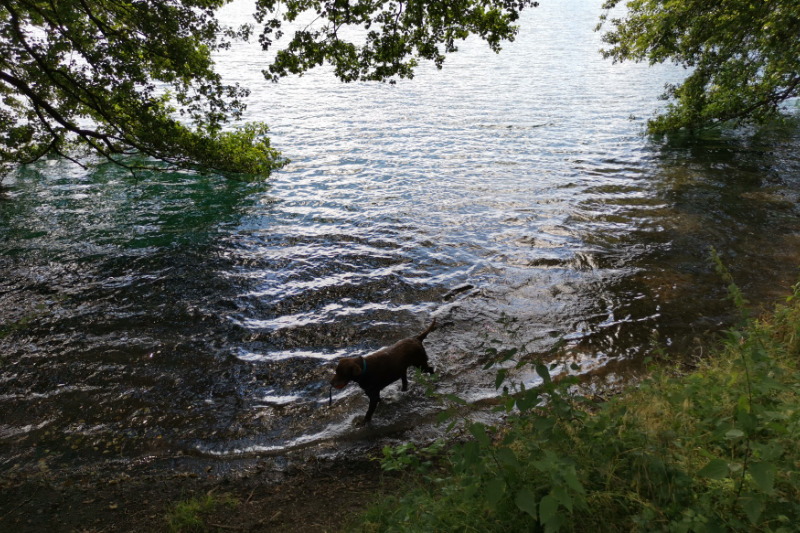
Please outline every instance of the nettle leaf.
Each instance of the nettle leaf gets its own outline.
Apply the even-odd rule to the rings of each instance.
[[[758,452],[760,458],[765,461],[773,461],[778,459],[783,455],[784,451],[783,447],[780,442],[774,442],[762,443],[754,442],[752,445],[754,451]]]
[[[536,430],[541,433],[546,433],[552,430],[555,425],[555,419],[550,417],[540,417],[535,420],[533,425]]]
[[[743,394],[739,396],[737,403],[737,410],[750,413],[750,403],[749,399],[747,395]]]
[[[524,413],[528,411],[537,405],[539,401],[539,392],[535,389],[530,389],[523,394],[522,397],[517,399],[516,404],[520,411]]]
[[[551,378],[549,370],[547,366],[541,363],[535,364],[535,370],[538,375],[542,378],[545,383],[551,383]]]
[[[585,490],[583,486],[580,482],[574,467],[570,467],[565,470],[562,474],[566,483],[568,487],[574,491],[579,494],[584,494]]]
[[[496,454],[498,461],[504,464],[513,468],[519,468],[519,462],[514,452],[510,448],[506,447],[502,447],[497,450]]]
[[[557,516],[558,506],[559,506],[558,501],[553,495],[549,494],[542,498],[539,504],[539,514],[541,523],[545,525],[554,521]]]
[[[756,462],[751,465],[749,470],[759,489],[769,494],[773,491],[777,470],[774,464],[766,462]]]
[[[758,418],[754,415],[748,411],[737,411],[736,416],[737,422],[744,431],[751,432],[757,428],[758,424]]]
[[[487,503],[493,508],[497,506],[497,505],[503,497],[505,492],[505,480],[502,478],[494,478],[489,481],[486,486],[486,494],[485,492]]]
[[[752,524],[757,524],[760,517],[764,509],[765,504],[763,495],[749,493],[739,497],[739,502],[745,514]]]
[[[569,512],[572,512],[573,506],[573,500],[571,496],[564,486],[558,486],[553,489],[552,493],[560,505],[564,506]]]
[[[469,426],[469,430],[471,434],[475,437],[478,443],[482,446],[486,447],[490,446],[491,442],[489,437],[486,432],[486,425],[479,423],[474,423]]]
[[[461,405],[467,405],[468,402],[462,398],[459,397],[453,394],[444,394],[445,398],[454,403]]]
[[[441,424],[445,422],[451,418],[455,415],[454,411],[447,409],[449,410],[440,411],[437,415],[437,423]]]
[[[520,510],[530,515],[533,519],[537,519],[537,509],[535,495],[529,488],[525,487],[518,491],[515,497],[515,503]]]
[[[499,389],[502,384],[505,380],[506,377],[508,373],[508,369],[501,369],[497,371],[495,383],[496,389]]]
[[[503,350],[499,353],[500,359],[499,363],[500,362],[504,362],[509,360],[515,356],[518,352],[518,348],[510,348],[512,349],[507,349]]]
[[[725,478],[729,472],[729,468],[727,462],[721,459],[713,459],[704,467],[698,472],[698,476],[718,480]]]

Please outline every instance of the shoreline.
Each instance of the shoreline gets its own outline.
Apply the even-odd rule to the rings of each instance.
[[[399,486],[400,474],[382,472],[379,461],[371,460],[376,450],[362,456],[319,460],[313,457],[291,463],[283,470],[270,467],[263,461],[250,471],[215,475],[212,468],[205,477],[198,474],[149,468],[129,468],[99,473],[71,473],[60,475],[45,472],[34,475],[8,475],[0,478],[0,529],[20,533],[49,531],[56,532],[144,532],[171,531],[167,517],[178,502],[211,496],[235,502],[230,505],[220,505],[208,513],[202,513],[203,522],[210,531],[280,531],[284,532],[339,531],[376,499]]]

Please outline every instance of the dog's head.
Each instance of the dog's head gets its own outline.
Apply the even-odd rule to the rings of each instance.
[[[345,358],[341,359],[338,363],[335,371],[335,375],[330,382],[333,387],[340,389],[347,385],[353,379],[363,374],[364,368],[364,364],[363,357]]]

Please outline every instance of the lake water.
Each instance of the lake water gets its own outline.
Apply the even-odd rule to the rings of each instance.
[[[253,88],[247,119],[268,121],[274,145],[293,162],[260,185],[174,174],[151,174],[136,180],[108,164],[86,172],[63,161],[44,161],[6,178],[0,206],[0,472],[94,468],[98,465],[168,464],[189,469],[213,461],[227,465],[282,456],[294,450],[321,454],[431,436],[439,431],[431,421],[439,407],[412,381],[409,393],[389,386],[369,428],[355,428],[351,422],[363,416],[368,401],[355,384],[336,393],[328,406],[328,382],[336,358],[363,354],[423,330],[434,316],[440,324],[425,343],[441,378],[436,389],[480,403],[496,397],[493,371],[484,369],[486,343],[494,340],[544,355],[562,337],[588,383],[612,384],[636,373],[656,341],[674,354],[693,355],[734,317],[724,286],[709,264],[709,247],[715,246],[754,305],[770,304],[795,282],[799,258],[800,131],[796,126],[657,140],[643,135],[645,119],[656,110],[664,84],[682,78],[677,66],[615,65],[599,56],[600,35],[593,31],[601,10],[581,0],[546,2],[522,16],[520,36],[497,56],[480,42],[468,40],[440,71],[423,64],[414,80],[390,84],[339,84],[325,69],[270,85],[260,78],[267,61],[256,45],[241,44],[218,59],[224,76]],[[247,22],[249,3],[236,2],[223,15],[231,23]]]

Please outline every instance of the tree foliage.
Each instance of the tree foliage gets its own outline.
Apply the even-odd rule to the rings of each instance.
[[[792,0],[631,0],[626,4],[627,8],[624,18],[602,18],[613,27],[602,38],[610,47],[604,50],[604,55],[618,61],[648,61],[652,64],[671,61],[691,70],[688,76],[681,84],[668,85],[664,97],[670,101],[666,113],[650,121],[650,128],[654,133],[683,128],[695,129],[727,121],[747,121],[762,122],[776,116],[781,103],[798,95],[800,88],[800,2]],[[621,0],[608,0],[604,7],[609,10],[618,5]]]
[[[284,35],[283,24],[309,20],[295,31],[286,47],[278,51],[273,62],[263,74],[276,81],[289,73],[298,74],[326,62],[333,65],[336,75],[343,81],[368,80],[384,81],[412,77],[419,59],[431,60],[441,69],[446,54],[457,50],[457,42],[475,34],[484,40],[497,53],[503,40],[513,40],[518,30],[514,24],[524,8],[537,6],[538,2],[526,0],[332,0],[325,2],[318,0],[258,0],[256,18],[265,25],[259,40],[266,51]]]
[[[263,174],[281,164],[278,154],[268,146],[263,125],[250,125],[243,129],[222,131],[227,121],[240,118],[246,89],[224,84],[213,68],[212,51],[229,46],[230,39],[247,33],[221,28],[213,12],[229,0],[118,1],[114,0],[2,0],[0,7],[0,161],[5,167],[30,162],[52,153],[75,160],[81,150],[88,150],[132,169],[151,166],[154,159],[176,168],[198,168],[217,172]],[[232,145],[239,149],[236,157],[225,156]]]
[[[156,166],[207,171],[225,174],[265,175],[285,162],[269,144],[266,125],[259,123],[230,128],[242,117],[247,89],[225,83],[214,69],[213,52],[229,47],[233,39],[247,39],[254,30],[253,24],[234,29],[221,26],[215,11],[232,0],[0,0],[0,171],[53,154],[83,162],[83,150],[132,169]],[[411,76],[419,58],[431,60],[441,67],[445,54],[457,50],[456,41],[475,33],[499,51],[501,41],[514,38],[519,11],[536,3],[529,0],[273,0],[258,0],[254,16],[263,26],[259,41],[270,54],[273,41],[283,36],[282,24],[297,25],[284,49],[278,51],[265,75],[272,80],[330,62],[341,80],[387,80]]]

